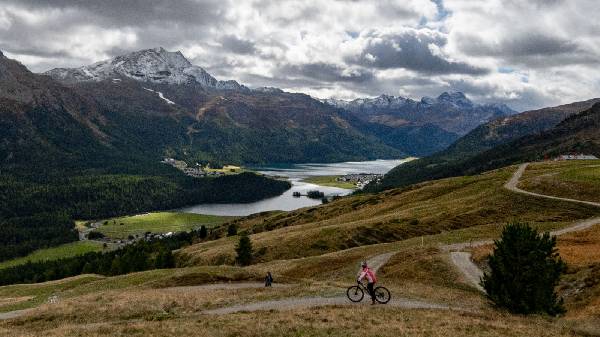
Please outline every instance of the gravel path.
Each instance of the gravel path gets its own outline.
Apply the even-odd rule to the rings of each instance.
[[[197,290],[225,290],[246,289],[250,289],[265,288],[265,284],[257,282],[241,282],[239,283],[224,283],[210,284],[194,286],[184,286],[165,288],[161,289],[161,291],[176,291],[187,292]],[[291,284],[272,283],[272,288],[288,288],[294,286]]]
[[[481,240],[472,242],[455,244],[443,246],[442,249],[450,252],[451,260],[463,275],[468,282],[482,292],[484,291],[479,283],[483,273],[480,268],[471,261],[471,253],[459,251],[471,247],[476,247],[484,245],[493,244],[493,240]],[[532,196],[577,203],[600,207],[600,203],[591,202],[559,197],[544,195],[523,190],[517,187],[520,179],[529,163],[525,163],[520,165],[511,178],[504,186],[507,190]],[[581,231],[600,223],[600,217],[592,218],[578,221],[567,227],[562,229],[549,232],[553,236],[557,236],[572,232]]]
[[[483,292],[484,290],[479,283],[482,276],[483,278],[483,271],[476,265],[472,262],[471,258],[471,254],[467,252],[451,252],[450,254],[451,260],[454,264],[462,273],[465,278],[468,282],[479,290]]]
[[[504,185],[505,188],[514,192],[520,193],[532,196],[541,197],[549,199],[565,201],[589,205],[593,206],[600,207],[600,203],[596,202],[585,201],[567,198],[558,197],[540,194],[523,190],[518,187],[519,180],[527,167],[530,163],[525,163],[520,165],[517,171],[513,175],[509,181]]]
[[[31,311],[33,310],[31,309],[22,309],[24,310],[19,310],[1,313],[0,314],[0,320],[5,320],[20,317],[26,314]]]
[[[276,300],[272,300],[233,306],[203,311],[204,314],[213,315],[220,315],[241,312],[249,312],[269,310],[284,310],[308,308],[332,305],[370,305],[368,300],[360,303],[353,303],[349,301],[347,297],[338,296],[340,297],[312,297],[290,298]],[[426,302],[400,298],[398,299],[392,299],[387,305],[409,309],[434,309],[451,310],[449,306]]]

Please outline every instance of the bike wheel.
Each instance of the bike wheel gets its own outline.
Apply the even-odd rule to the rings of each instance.
[[[358,286],[352,286],[347,289],[347,297],[353,302],[359,302],[363,300],[364,294],[363,290]]]
[[[374,290],[375,294],[375,298],[378,303],[385,304],[389,302],[391,298],[391,294],[389,290],[387,288],[383,287],[376,287]]]

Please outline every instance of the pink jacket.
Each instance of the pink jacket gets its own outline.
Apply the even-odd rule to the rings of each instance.
[[[370,283],[376,283],[377,281],[377,279],[374,271],[371,269],[367,267],[366,267],[362,269],[358,278],[358,281],[360,281],[364,278],[366,277],[369,284]]]

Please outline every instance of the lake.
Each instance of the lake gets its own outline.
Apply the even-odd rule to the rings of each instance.
[[[273,165],[250,167],[250,169],[269,176],[285,176],[292,184],[292,188],[279,196],[261,200],[256,202],[248,203],[212,204],[200,204],[177,210],[181,212],[214,215],[243,216],[266,211],[279,210],[288,211],[321,204],[321,199],[311,199],[305,196],[295,198],[292,193],[297,192],[304,194],[310,190],[318,190],[324,192],[326,196],[341,196],[349,194],[354,190],[319,185],[303,182],[305,178],[313,176],[326,176],[362,173],[384,174],[393,168],[412,159],[399,159],[397,160],[380,160],[356,162],[346,162],[321,164],[317,163]]]

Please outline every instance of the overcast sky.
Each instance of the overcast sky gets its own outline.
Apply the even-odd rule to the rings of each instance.
[[[408,97],[435,96],[446,90],[464,91],[473,100],[503,102],[518,110],[565,103],[600,96],[600,5],[597,0],[341,0],[179,0],[88,0],[0,0],[0,49],[9,57],[16,59],[38,73],[55,67],[77,67],[132,51],[160,46],[172,51],[179,50],[193,63],[203,67],[219,79],[234,79],[249,86],[275,86],[291,91],[304,92],[319,98],[335,97],[346,99],[378,95],[383,93]]]

